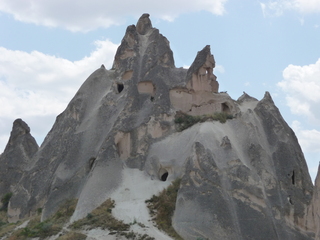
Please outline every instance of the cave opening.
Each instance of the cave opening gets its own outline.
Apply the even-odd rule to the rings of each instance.
[[[291,181],[294,186],[295,184],[295,174],[294,169],[292,172]]]
[[[168,176],[168,172],[166,172],[162,174],[161,177],[161,181],[165,181],[164,182],[167,180]]]
[[[228,105],[226,104],[228,103],[223,103],[221,104],[222,112],[230,114],[228,113],[230,113],[230,109]]]
[[[118,93],[121,93],[123,91],[124,87],[125,86],[121,83],[117,83],[117,89]]]

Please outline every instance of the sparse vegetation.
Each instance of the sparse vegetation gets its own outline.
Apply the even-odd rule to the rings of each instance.
[[[72,199],[74,200],[68,200],[63,204],[61,205],[59,209],[53,216],[46,220],[42,222],[40,220],[39,210],[38,215],[30,220],[28,224],[25,228],[21,228],[11,235],[10,240],[22,240],[27,239],[31,237],[38,237],[42,239],[59,233],[66,222],[68,222],[75,209],[76,204],[78,200]]]
[[[142,224],[140,224],[135,220],[130,224],[126,224],[119,220],[118,220],[112,216],[112,210],[115,206],[113,200],[107,199],[104,203],[90,213],[84,218],[74,222],[70,227],[73,229],[84,229],[82,228],[90,229],[99,228],[103,229],[107,229],[111,231],[109,234],[111,235],[124,236],[128,239],[139,240],[155,240],[154,238],[149,236],[146,234],[142,235],[129,230],[131,225],[137,224],[141,227],[146,227]]]
[[[221,123],[225,123],[227,119],[232,119],[233,117],[233,115],[225,113],[226,112],[217,112],[213,114],[204,115],[198,116],[193,116],[180,112],[178,112],[175,117],[175,122],[177,125],[177,129],[178,131],[182,131],[190,127],[199,122],[204,122],[209,120],[216,121],[220,121]]]
[[[67,232],[67,233],[63,235],[56,239],[59,240],[85,240],[87,237],[87,235],[81,233],[73,232]]]
[[[38,237],[43,238],[57,234],[62,228],[63,227],[58,224],[51,222],[53,221],[47,220],[43,222],[40,222],[40,216],[37,216],[37,217],[31,220],[25,228],[22,228],[18,235],[26,238],[20,238],[23,239],[30,237]]]
[[[0,211],[0,238],[4,237],[4,236],[13,231],[16,226],[20,224],[19,222],[17,223],[9,223],[7,217],[7,213],[4,211]]]
[[[150,213],[158,228],[166,232],[170,236],[178,240],[183,240],[176,232],[172,226],[172,217],[174,213],[176,200],[178,191],[180,187],[181,179],[176,179],[178,180],[173,181],[171,185],[166,189],[165,189],[157,196],[153,195],[151,199],[146,200],[147,205],[149,209]]]
[[[135,233],[136,232],[131,231],[129,232],[122,232],[119,234],[118,235],[126,237],[127,239],[140,240],[155,240],[155,238],[151,237],[146,234],[143,235]]]
[[[111,231],[109,235],[124,236],[128,239],[137,240],[154,240],[156,239],[146,234],[141,234],[130,231],[130,226],[136,224],[143,228],[146,226],[134,220],[131,224],[126,224],[116,219],[112,215],[112,210],[114,207],[114,201],[109,199],[100,206],[87,215],[86,217],[71,224],[67,229],[63,230],[62,229],[69,220],[73,213],[77,204],[77,200],[67,200],[52,217],[42,222],[40,220],[42,209],[37,209],[37,216],[31,218],[26,227],[15,230],[16,227],[22,223],[13,224],[7,222],[6,215],[4,212],[0,212],[0,237],[7,235],[7,240],[26,240],[32,238],[44,239],[51,236],[59,234],[58,240],[83,240],[87,238],[87,236],[77,230],[100,228],[103,229],[107,229]]]
[[[114,218],[111,213],[112,213],[112,208],[114,208],[114,201],[110,199],[109,199],[104,202],[104,203],[94,210],[84,218],[74,222],[71,226],[71,228],[75,229],[79,229],[85,226],[89,229],[97,228],[99,227],[103,229],[108,229],[111,231],[121,232],[129,230],[130,226],[129,224],[126,224]]]
[[[4,237],[4,236],[13,231],[18,224],[19,223],[9,223],[6,221],[2,221],[2,223],[0,227],[0,238]]]
[[[8,206],[11,196],[12,198],[13,193],[9,192],[10,193],[6,193],[1,199],[2,207],[1,206],[0,211],[7,211]]]

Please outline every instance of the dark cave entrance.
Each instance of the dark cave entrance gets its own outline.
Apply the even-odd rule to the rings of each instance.
[[[160,180],[165,182],[167,179],[169,175],[168,171],[166,170],[168,169],[162,168],[159,170],[159,178]]]
[[[295,184],[295,174],[294,169],[292,172],[291,181],[294,186]]]
[[[123,91],[124,87],[125,86],[121,83],[117,83],[117,89],[118,93],[121,93]]]
[[[166,172],[162,174],[161,177],[161,181],[165,181],[164,182],[167,180],[168,176],[168,172]]]

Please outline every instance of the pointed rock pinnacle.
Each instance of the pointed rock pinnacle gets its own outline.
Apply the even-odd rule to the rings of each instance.
[[[151,22],[149,18],[150,15],[146,13],[142,15],[139,19],[136,26],[137,32],[142,35],[145,35],[148,31],[148,30],[152,28],[152,26]]]

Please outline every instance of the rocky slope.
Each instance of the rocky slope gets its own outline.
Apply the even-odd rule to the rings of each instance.
[[[115,207],[112,211],[113,216],[127,223],[138,221],[143,227],[132,228],[136,232],[145,233],[156,239],[172,239],[152,224],[145,201],[165,188],[175,179],[181,178],[181,183],[178,191],[172,223],[176,232],[184,239],[315,239],[319,239],[319,176],[314,189],[311,181],[303,154],[294,133],[284,120],[268,92],[261,101],[244,94],[236,102],[226,93],[219,93],[219,85],[213,72],[215,61],[208,45],[199,51],[190,69],[176,68],[168,40],[153,28],[148,14],[143,14],[136,25],[129,26],[117,51],[112,69],[108,70],[102,66],[87,79],[64,111],[59,116],[39,149],[25,123],[20,120],[15,121],[9,142],[0,159],[1,166],[0,197],[9,192],[13,193],[8,206],[8,219],[13,222],[36,213],[42,207],[42,220],[49,219],[66,199],[79,199],[70,221],[81,219],[109,198],[115,200]],[[102,239],[115,239],[112,234]]]

